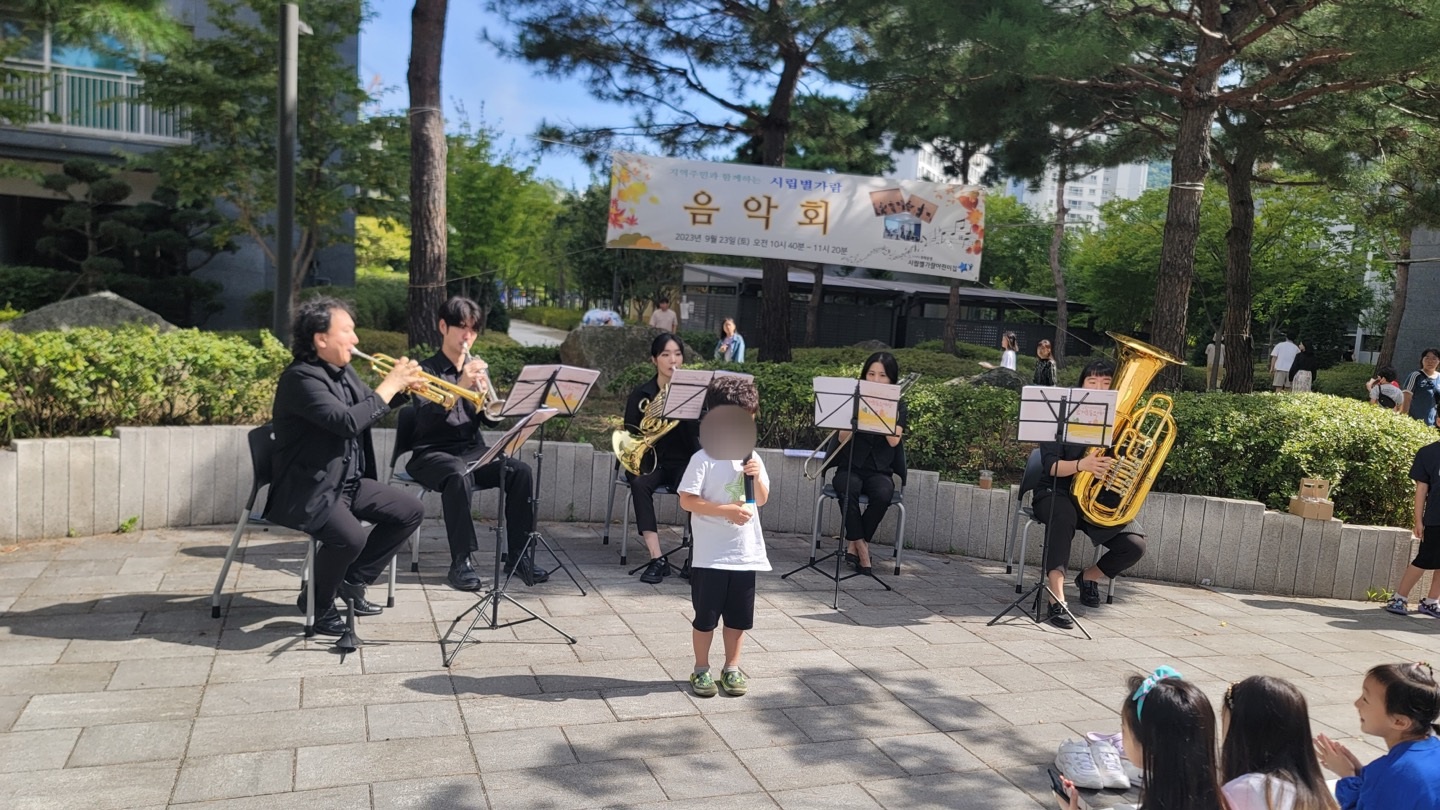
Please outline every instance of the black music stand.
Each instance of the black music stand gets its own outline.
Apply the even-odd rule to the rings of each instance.
[[[734,372],[685,369],[676,369],[672,374],[671,381],[665,394],[661,418],[678,421],[698,421],[705,415],[705,403],[712,383],[718,378],[730,376],[753,380],[753,375]],[[688,577],[688,571],[693,554],[691,540],[683,538],[680,545],[628,571],[628,575],[634,575],[656,560],[662,560],[668,565],[670,556],[683,550],[689,552],[681,574],[682,578]]]
[[[894,436],[897,432],[898,406],[902,395],[900,386],[845,378],[816,377],[813,382],[814,390],[815,422],[817,427]],[[840,498],[842,528],[835,551],[817,559],[812,545],[810,561],[780,577],[784,579],[810,568],[835,582],[831,609],[837,609],[841,581],[861,576],[870,577],[889,591],[893,589],[872,571],[868,574],[857,571],[842,575],[846,541],[843,523],[851,499],[860,497],[853,487],[848,486]],[[846,473],[847,479],[853,469],[853,446],[847,456]],[[833,558],[835,562],[834,574],[822,569],[819,565]]]
[[[554,409],[542,408],[524,416],[478,460],[467,468],[466,473],[500,459],[499,509],[495,531],[495,549],[492,588],[456,618],[440,641],[443,665],[448,668],[467,643],[481,643],[470,638],[483,621],[492,630],[538,620],[573,644],[578,641],[509,595],[507,589],[509,577],[502,577],[501,561],[505,543],[505,480],[507,473],[506,459],[515,457],[520,448],[543,423],[558,412]],[[503,623],[499,622],[499,607],[502,600],[520,608],[528,617]],[[446,652],[446,641],[462,619],[471,612],[475,614],[467,629],[462,635],[452,651]],[[489,611],[488,623],[486,619],[487,607]]]
[[[1115,420],[1118,392],[1113,389],[1102,390],[1078,388],[1072,389],[1041,386],[1027,386],[1022,389],[1022,398],[1018,435],[1019,440],[1032,442],[1053,441],[1062,445],[1066,443],[1106,447],[1110,446]],[[1052,497],[1041,553],[1038,581],[989,621],[986,626],[993,625],[1028,599],[1033,599],[1033,620],[1037,625],[1043,622],[1041,599],[1042,591],[1048,593],[1053,603],[1058,604],[1087,639],[1094,640],[1063,599],[1049,589],[1044,561],[1049,541],[1049,528],[1057,492]]]
[[[599,375],[600,371],[567,365],[535,365],[522,368],[500,413],[501,418],[526,415],[543,407],[555,410],[554,416],[573,417],[587,397]],[[536,555],[542,547],[555,562],[557,568],[565,572],[582,596],[588,595],[586,589],[578,581],[569,567],[575,563],[566,552],[570,565],[562,561],[555,548],[538,530],[540,510],[540,483],[543,470],[543,454],[548,420],[540,424],[538,443],[533,455],[536,463],[533,479],[532,503],[534,519],[522,555],[533,546]]]

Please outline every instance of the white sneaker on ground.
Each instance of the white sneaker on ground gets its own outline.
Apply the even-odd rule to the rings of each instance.
[[[1086,741],[1071,739],[1062,743],[1059,747],[1055,761],[1056,768],[1080,789],[1100,790],[1106,785],[1092,755],[1090,746]]]
[[[1122,764],[1122,759],[1114,745],[1107,741],[1101,740],[1090,740],[1089,746],[1092,759],[1099,772],[1105,788],[1119,790],[1128,790],[1131,786]]]
[[[1145,782],[1143,770],[1126,759],[1125,760],[1122,755],[1121,764],[1126,776],[1132,787],[1141,787]]]

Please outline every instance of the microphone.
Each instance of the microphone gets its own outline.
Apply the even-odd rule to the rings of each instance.
[[[744,477],[744,494],[746,504],[752,505],[756,504],[754,490],[754,476],[747,474]],[[753,456],[753,452],[746,455],[745,462],[750,461]]]

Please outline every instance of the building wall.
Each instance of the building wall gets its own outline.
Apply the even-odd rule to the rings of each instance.
[[[78,155],[120,162],[116,152],[144,153],[161,147],[157,144],[107,137],[102,134],[61,133],[0,127],[0,157],[25,162],[46,173],[57,170],[61,161]],[[240,249],[234,254],[220,254],[195,274],[200,278],[217,281],[225,287],[220,298],[226,309],[205,323],[209,328],[237,328],[256,325],[245,316],[246,303],[256,292],[274,288],[275,268],[252,238],[242,237],[236,241]],[[13,211],[28,198],[59,198],[27,181],[0,179],[0,263],[9,263],[30,252],[18,240],[34,239],[34,229],[27,221],[5,220],[7,210]],[[355,282],[354,215],[344,216],[345,243],[321,250],[311,271],[316,280],[349,287]],[[201,38],[212,37],[219,33],[209,19],[207,0],[167,0],[172,14]],[[148,200],[157,182],[153,173],[125,173],[137,191],[128,202],[132,204]],[[358,71],[359,39],[354,36],[342,45],[342,57]]]

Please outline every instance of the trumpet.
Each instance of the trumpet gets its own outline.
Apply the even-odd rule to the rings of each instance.
[[[498,421],[507,401],[498,397],[488,372],[488,368],[482,372],[483,392],[483,398],[476,407],[488,421]],[[462,343],[462,356],[461,369],[468,365],[471,359],[468,343]]]
[[[840,430],[832,430],[819,444],[806,459],[803,466],[804,477],[808,480],[816,480],[822,475],[826,466],[823,462],[828,458],[837,455],[854,434],[853,430],[849,437],[839,442],[833,451],[828,455],[823,453],[824,448],[838,436]],[[908,389],[922,376],[918,373],[913,372],[903,376],[897,384],[900,388],[900,394],[902,398]]]
[[[460,398],[469,401],[478,408],[484,405],[484,394],[463,388],[433,375],[421,371],[424,384],[411,390],[416,394],[449,410]],[[383,354],[369,355],[356,349],[351,349],[351,354],[369,362],[372,368],[377,374],[386,375],[394,368],[397,361],[393,358]]]

